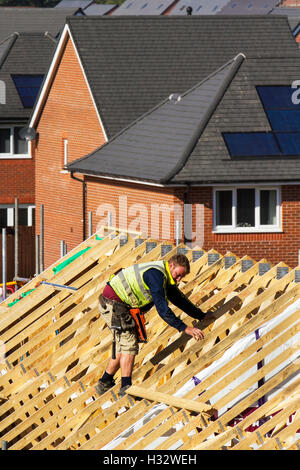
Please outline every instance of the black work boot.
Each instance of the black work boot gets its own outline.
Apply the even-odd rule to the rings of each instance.
[[[122,397],[126,395],[126,390],[130,388],[131,385],[126,385],[122,387],[121,387],[118,394],[119,397]]]
[[[107,392],[107,391],[115,385],[115,381],[114,380],[110,381],[103,381],[100,379],[97,383],[95,387],[95,389],[98,395],[100,396]]]

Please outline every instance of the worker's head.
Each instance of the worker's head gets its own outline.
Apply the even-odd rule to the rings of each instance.
[[[172,256],[169,260],[169,266],[171,275],[175,282],[180,282],[180,281],[184,276],[190,272],[190,264],[188,259],[185,255],[181,254],[177,254]]]

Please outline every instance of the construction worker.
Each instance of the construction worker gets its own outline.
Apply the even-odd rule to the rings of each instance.
[[[123,396],[132,383],[131,378],[135,360],[139,347],[138,343],[145,340],[141,335],[146,335],[145,331],[138,331],[136,322],[132,316],[132,312],[137,312],[141,314],[150,309],[154,304],[160,317],[168,324],[180,332],[184,332],[197,340],[204,339],[204,334],[199,328],[187,326],[182,320],[175,315],[168,305],[168,300],[190,316],[200,321],[206,315],[188,299],[178,288],[176,284],[190,271],[189,259],[184,254],[178,254],[171,257],[168,262],[160,261],[139,264],[123,269],[114,275],[107,284],[99,298],[99,309],[101,314],[114,335],[116,351],[109,360],[105,372],[96,385],[96,391],[100,396],[115,385],[114,375],[121,367],[121,387],[118,396]]]

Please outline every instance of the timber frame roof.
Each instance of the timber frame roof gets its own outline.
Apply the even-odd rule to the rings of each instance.
[[[207,252],[197,247],[190,249],[184,245],[175,246],[168,242],[159,243],[139,235],[104,228],[101,233],[95,234],[33,279],[0,305],[1,354],[0,395],[0,426],[1,438],[11,450],[157,449],[206,450],[298,449],[300,422],[299,410],[300,394],[299,355],[300,295],[300,268],[291,269],[283,263],[273,266],[265,259],[257,261],[247,256],[239,258],[232,253],[222,255],[214,250]],[[174,252],[184,252],[191,261],[191,272],[178,286],[205,312],[213,311],[200,325],[206,337],[200,343],[166,325],[152,308],[146,315],[149,343],[141,344],[134,368],[133,385],[124,397],[118,399],[119,375],[116,386],[98,398],[94,386],[104,370],[111,351],[111,335],[98,311],[98,298],[110,274],[132,263],[169,258]],[[195,320],[174,309],[189,325],[198,324]]]

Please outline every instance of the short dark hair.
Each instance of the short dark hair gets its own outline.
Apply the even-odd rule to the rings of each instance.
[[[169,259],[169,263],[171,262],[175,264],[177,266],[183,266],[185,269],[187,275],[190,271],[190,264],[188,259],[186,256],[186,255],[180,253],[174,255]]]

